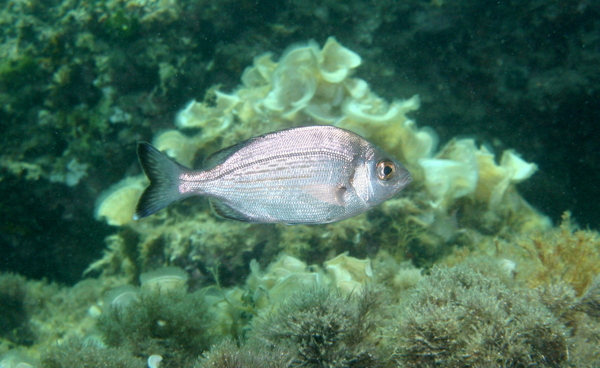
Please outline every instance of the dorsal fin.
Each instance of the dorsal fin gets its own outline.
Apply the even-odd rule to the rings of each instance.
[[[238,144],[222,149],[213,153],[205,158],[203,162],[202,169],[205,170],[209,170],[222,163],[229,157],[239,149]]]
[[[299,128],[287,128],[250,138],[246,140],[233,145],[222,149],[206,157],[203,163],[202,170],[208,170],[213,168],[218,165],[223,163],[233,154],[240,150],[246,146],[251,144],[258,140],[272,139],[277,137],[280,133],[293,130]],[[311,126],[308,126],[304,128],[311,128]]]
[[[233,154],[254,141],[257,138],[251,138],[251,139],[244,141],[222,149],[213,153],[205,158],[202,169],[207,170],[211,169],[220,164],[221,164]]]

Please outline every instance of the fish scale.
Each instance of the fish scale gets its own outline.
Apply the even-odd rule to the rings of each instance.
[[[396,160],[371,143],[353,132],[332,126],[308,126],[278,131],[253,138],[224,149],[206,158],[205,169],[195,171],[180,165],[147,143],[141,142],[138,146],[138,155],[143,169],[150,180],[150,184],[141,197],[134,218],[139,219],[150,215],[176,201],[190,196],[199,195],[208,197],[216,213],[221,216],[241,221],[273,223],[306,224],[326,223],[345,219],[366,211],[393,196],[411,182],[410,173]]]

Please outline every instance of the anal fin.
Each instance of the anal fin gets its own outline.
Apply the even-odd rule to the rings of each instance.
[[[245,215],[234,209],[228,205],[218,200],[211,198],[209,201],[213,210],[217,215],[221,217],[238,221],[247,222],[251,222],[251,220]]]

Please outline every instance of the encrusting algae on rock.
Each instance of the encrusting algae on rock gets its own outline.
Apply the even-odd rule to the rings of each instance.
[[[564,212],[560,226],[542,231],[540,230],[519,234],[509,238],[502,238],[498,237],[488,238],[481,237],[471,245],[457,249],[453,254],[446,258],[441,262],[448,265],[456,265],[480,257],[490,257],[505,270],[506,274],[515,280],[533,289],[550,287],[558,283],[563,283],[570,286],[578,297],[585,293],[589,289],[600,272],[600,235],[595,231],[578,229],[572,224],[570,213]]]
[[[546,286],[560,281],[571,285],[579,297],[590,288],[594,280],[600,273],[600,236],[596,231],[575,229],[571,221],[570,213],[566,212],[563,216],[560,227],[544,232],[535,232],[526,237],[519,237],[516,241],[516,246],[525,250],[526,253],[521,270],[523,277],[531,287]]]

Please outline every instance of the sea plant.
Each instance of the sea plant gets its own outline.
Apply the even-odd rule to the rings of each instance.
[[[385,356],[378,348],[379,337],[378,332],[383,314],[383,293],[367,286],[361,292],[344,296],[339,291],[322,288],[311,288],[298,291],[287,300],[270,312],[260,316],[254,321],[250,341],[256,340],[273,349],[286,345],[290,360],[289,367],[384,367]]]
[[[97,323],[105,344],[114,347],[121,347],[129,351],[136,356],[147,358],[152,355],[160,355],[164,358],[160,366],[165,368],[191,366],[201,353],[209,349],[211,343],[216,342],[218,338],[211,316],[210,306],[206,303],[203,292],[198,292],[189,294],[182,290],[167,290],[159,291],[151,289],[141,291],[138,296],[125,306],[107,308]]]
[[[400,365],[408,367],[549,367],[559,367],[566,363],[568,358],[568,345],[566,329],[554,315],[540,302],[529,296],[526,289],[515,290],[510,288],[499,279],[476,271],[464,264],[452,268],[434,267],[429,275],[420,282],[413,291],[398,307],[398,323],[389,329],[389,336],[395,335],[396,360]]]
[[[571,284],[580,297],[591,285],[595,276],[600,274],[600,237],[597,232],[590,230],[575,229],[569,212],[565,212],[562,217],[562,223],[558,228],[543,232],[539,232],[520,238],[516,241],[517,245],[528,252],[534,263],[523,275],[531,287],[547,285],[561,281]]]
[[[80,340],[68,340],[67,342],[50,348],[43,351],[39,366],[41,368],[62,368],[85,367],[124,368],[142,368],[146,367],[145,361],[133,355],[125,349],[114,347],[106,347],[97,342],[89,341],[85,342]]]

